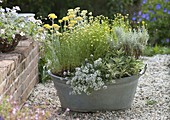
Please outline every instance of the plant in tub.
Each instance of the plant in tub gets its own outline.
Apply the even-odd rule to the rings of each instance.
[[[139,56],[141,55],[149,37],[147,31],[144,26],[144,22],[142,27],[138,27],[138,29],[132,29],[130,25],[128,20],[128,16],[123,16],[120,14],[115,15],[115,19],[111,20],[106,17],[102,16],[98,16],[96,17],[92,16],[92,13],[89,13],[85,10],[80,11],[80,8],[76,8],[74,9],[69,9],[67,16],[59,20],[60,25],[54,24],[54,20],[58,17],[54,14],[49,14],[48,18],[49,17],[52,22],[51,26],[50,24],[45,24],[41,34],[45,36],[45,40],[42,41],[44,46],[42,50],[43,50],[45,58],[47,62],[46,66],[49,68],[53,76],[59,76],[59,78],[65,78],[65,83],[71,87],[70,95],[79,94],[83,98],[84,93],[90,95],[94,93],[103,89],[103,88],[107,90],[108,84],[112,84],[116,83],[118,79],[139,75],[139,72],[143,66],[142,61],[139,60]],[[91,98],[84,98],[88,100]],[[119,108],[124,108],[122,107],[116,107]],[[56,85],[58,83],[55,81]],[[76,108],[74,106],[72,109]]]

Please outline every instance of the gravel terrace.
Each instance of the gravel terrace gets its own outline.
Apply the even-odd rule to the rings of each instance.
[[[100,120],[170,120],[170,55],[155,55],[157,56],[149,57],[142,57],[143,61],[148,64],[148,67],[146,72],[139,80],[139,81],[133,104],[131,108],[126,110],[100,112],[92,113],[79,113],[63,111],[62,112],[61,107],[57,93],[55,89],[52,81],[50,81],[44,84],[38,83],[29,98],[26,102],[29,106],[46,105],[48,106],[45,108],[52,112],[52,116],[50,120]]]

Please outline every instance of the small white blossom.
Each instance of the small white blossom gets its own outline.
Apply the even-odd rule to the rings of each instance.
[[[17,110],[15,109],[17,108],[13,108],[12,112],[15,116]]]
[[[16,6],[12,8],[15,10],[20,11],[21,10],[19,6]]]
[[[36,20],[36,23],[39,25],[43,24],[42,23],[42,21],[40,20]]]
[[[25,24],[23,22],[22,24],[21,22],[20,27],[24,28]]]
[[[9,12],[12,10],[10,8],[6,8],[6,11]]]
[[[97,71],[94,72],[99,76],[101,75],[101,73],[98,69]]]
[[[64,71],[63,74],[64,76],[67,75],[67,72]]]
[[[15,34],[14,35],[13,33],[12,38],[15,39]]]
[[[1,8],[0,7],[0,12],[5,12],[5,9]]]
[[[106,74],[106,78],[109,78],[110,76],[110,74]]]
[[[98,82],[99,81],[102,81],[102,78],[101,77],[97,77]]]
[[[5,34],[5,29],[1,29],[0,32],[1,34]]]
[[[87,66],[85,66],[83,70],[82,71],[82,72],[87,73],[89,72],[89,70]]]
[[[93,54],[91,54],[90,57],[93,57]]]
[[[81,69],[78,67],[75,68],[76,71],[80,71]]]
[[[102,59],[100,58],[94,61],[94,67],[98,67],[98,66],[102,65]]]
[[[67,74],[68,75],[70,75],[70,71],[68,69]]]
[[[28,21],[30,21],[34,23],[36,23],[37,22],[34,17],[28,17]]]
[[[23,32],[21,32],[20,35],[23,36],[26,34]]]
[[[74,93],[75,94],[82,94],[80,93],[84,92],[88,95],[90,94],[89,90],[91,90],[91,89],[96,91],[102,88],[105,84],[102,80],[101,73],[101,71],[100,70],[96,70],[94,69],[94,65],[89,63],[85,63],[85,65],[83,65],[80,67],[78,67],[75,69],[76,71],[74,75],[71,80],[69,80],[71,81],[66,83],[70,84],[73,89],[72,94]],[[100,60],[97,60],[97,65],[98,63],[98,62],[102,61],[102,59],[98,59]],[[87,60],[86,58],[86,62],[88,62]]]

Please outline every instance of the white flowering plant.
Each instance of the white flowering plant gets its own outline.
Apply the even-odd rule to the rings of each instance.
[[[107,88],[106,83],[110,82],[113,83],[116,81],[114,79],[110,79],[109,80],[110,76],[109,72],[105,71],[105,70],[102,58],[100,58],[96,60],[95,61],[86,59],[84,64],[80,67],[76,67],[75,70],[75,72],[70,74],[73,77],[67,77],[65,78],[67,79],[71,79],[67,81],[67,84],[71,85],[73,89],[72,94],[81,94],[83,92],[89,94],[93,91],[95,90],[96,91],[102,88],[106,89]],[[66,77],[67,76],[68,73],[65,73]],[[93,56],[92,54],[91,56]]]
[[[6,45],[6,44],[8,45],[13,44],[14,39],[16,42],[20,40],[22,37],[23,36],[32,36],[36,37],[38,30],[39,24],[36,23],[41,22],[40,20],[36,20],[33,18],[29,18],[28,20],[23,17],[19,17],[19,16],[17,12],[21,10],[20,9],[18,6],[13,7],[12,9],[8,8],[2,8],[2,6],[0,6],[0,44],[3,45],[3,44]]]
[[[143,22],[143,25],[137,29],[132,29],[128,20],[128,16],[123,16],[120,14],[115,15],[115,19],[113,20],[106,18],[108,17],[100,16],[94,17],[91,12],[89,13],[85,10],[80,11],[80,8],[76,8],[74,9],[69,9],[66,17],[64,17],[58,21],[60,25],[54,23],[54,19],[58,17],[53,13],[48,15],[49,19],[52,21],[52,25],[46,23],[42,29],[42,33],[45,38],[42,42],[44,46],[43,49],[44,57],[47,61],[46,65],[48,69],[50,69],[52,73],[61,77],[65,77],[67,80],[67,84],[71,86],[73,94],[79,94],[84,93],[89,94],[93,91],[101,89],[106,89],[108,83],[115,83],[117,79],[131,76],[139,74],[139,72],[143,65],[139,58],[143,50],[147,43],[149,36],[147,30],[146,30]]]

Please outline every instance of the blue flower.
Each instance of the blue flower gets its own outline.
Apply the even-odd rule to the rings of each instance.
[[[146,4],[147,0],[143,0],[142,3],[142,4]]]
[[[154,17],[151,21],[154,22],[152,21],[156,21],[156,17]]]
[[[147,20],[151,19],[150,18],[150,17],[148,13],[144,14],[142,14],[142,18],[144,19],[145,18]]]
[[[154,14],[156,13],[152,10],[149,10],[150,13]]]
[[[132,17],[132,21],[135,21],[136,19],[136,17]]]
[[[140,18],[139,17],[138,22],[141,22],[142,20],[142,18]]]
[[[159,4],[158,5],[157,3],[156,8],[158,11],[161,7],[161,5]]]
[[[146,18],[146,14],[142,14],[142,18]]]
[[[170,10],[168,10],[168,14],[170,14]]]
[[[136,12],[134,12],[133,14],[135,17],[136,13]]]
[[[166,41],[168,44],[170,42],[169,38],[167,38]]]
[[[149,20],[150,18],[150,16],[148,16],[147,15],[146,20]]]
[[[140,17],[142,13],[142,11],[139,11],[138,14]]]
[[[150,19],[150,16],[147,12],[145,15],[145,19],[148,20]]]
[[[165,4],[167,2],[169,2],[169,0],[165,0]]]
[[[167,9],[165,7],[164,10],[165,14],[167,11]]]

